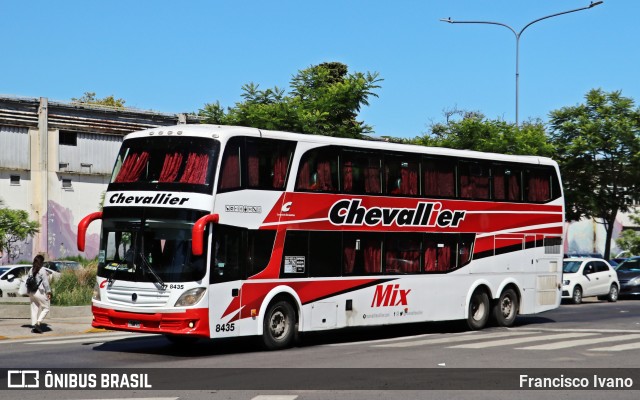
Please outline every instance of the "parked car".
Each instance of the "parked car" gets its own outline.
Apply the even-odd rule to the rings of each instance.
[[[574,304],[580,304],[584,297],[598,296],[599,299],[606,299],[611,302],[617,301],[620,289],[620,285],[616,271],[604,259],[592,258],[571,258],[563,260],[563,276],[562,299],[571,299]]]
[[[640,257],[636,256],[627,259],[620,264],[616,270],[620,284],[620,296],[640,296]]]
[[[77,270],[81,268],[80,263],[73,261],[59,261],[45,261],[43,266],[52,270],[60,273],[66,270]]]
[[[24,264],[21,265],[8,265],[0,266],[0,297],[17,297],[19,288],[21,283],[26,277],[32,265]],[[50,281],[55,277],[60,276],[60,273],[47,268],[45,268]]]

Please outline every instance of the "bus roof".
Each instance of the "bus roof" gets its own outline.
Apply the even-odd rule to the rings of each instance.
[[[433,147],[417,145],[393,143],[380,140],[368,140],[345,138],[267,130],[248,127],[204,124],[183,124],[172,126],[164,126],[131,133],[127,135],[125,139],[153,136],[166,136],[181,135],[212,138],[223,141],[235,136],[241,136],[258,137],[287,140],[325,145],[333,145],[351,147],[394,151],[477,159],[547,165],[557,165],[555,161],[547,157],[537,156],[510,155],[469,150],[462,150],[440,147]]]

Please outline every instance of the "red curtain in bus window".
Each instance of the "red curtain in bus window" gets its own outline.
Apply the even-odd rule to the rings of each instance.
[[[417,195],[418,191],[417,176],[418,174],[416,169],[408,167],[403,167],[401,170],[401,185],[400,189],[402,194],[407,195]]]
[[[497,200],[506,200],[505,189],[505,181],[504,170],[496,169],[494,170],[493,183],[494,186],[493,191],[494,195],[493,198]]]
[[[123,164],[114,182],[118,183],[123,182],[134,182],[138,180],[141,174],[146,166],[149,156],[149,152],[142,152],[141,154],[133,153],[129,155]]]
[[[349,243],[345,243],[344,251],[343,264],[343,270],[345,274],[349,274],[353,273],[354,269],[356,255],[356,251],[354,245]]]
[[[327,160],[323,160],[317,162],[317,180],[315,190],[328,191],[334,190],[333,189],[331,171],[331,163]]]
[[[253,153],[248,155],[247,160],[247,171],[248,187],[259,187],[259,159],[257,153]],[[250,146],[246,146],[250,148]]]
[[[424,260],[424,271],[428,272],[432,272],[437,271],[437,251],[436,244],[430,240],[425,243]]]
[[[461,198],[485,199],[489,198],[489,176],[478,176],[470,174],[466,175],[461,175]]]
[[[208,155],[204,154],[190,153],[187,159],[185,169],[179,182],[181,183],[200,184],[204,184],[206,179],[207,170],[208,162]]]
[[[285,185],[285,182],[289,159],[289,155],[280,151],[274,162],[273,180],[272,184],[274,189],[283,189]]]
[[[178,174],[183,159],[183,155],[177,152],[172,154],[166,154],[161,172],[159,179],[159,182],[174,182]]]
[[[343,163],[343,168],[342,173],[343,171],[343,191],[345,192],[349,192],[349,193],[353,191],[353,169],[352,162],[348,162]]]
[[[365,193],[381,193],[380,171],[379,165],[375,165],[374,162],[379,162],[376,160],[370,160],[369,166],[365,167],[364,171],[365,183]]]
[[[219,185],[220,189],[229,189],[236,188],[240,187],[240,182],[239,159],[237,152],[227,152],[224,159],[222,169],[220,176],[220,181]]]
[[[509,195],[508,200],[513,201],[521,201],[521,194],[520,196],[521,191],[520,184],[519,173],[516,174],[512,173],[509,177],[508,181],[509,185],[508,194]]]
[[[455,195],[454,174],[454,169],[452,165],[448,163],[445,163],[441,166],[436,165],[434,161],[425,163],[424,180],[424,185],[425,195],[430,196],[435,196],[452,197]]]
[[[550,188],[549,175],[542,173],[533,171],[529,175],[529,189],[528,200],[534,202],[539,202],[546,201],[550,199]]]
[[[307,159],[302,165],[299,170],[296,183],[296,189],[306,190],[310,189],[310,184],[309,186],[310,178],[310,169],[309,160]]]
[[[452,244],[450,243],[444,243],[444,247],[440,247],[437,249],[438,251],[437,259],[438,271],[446,271],[454,267],[451,262],[451,258]]]
[[[364,248],[364,261],[365,273],[372,274],[381,272],[381,256],[380,241],[376,240],[366,240]]]

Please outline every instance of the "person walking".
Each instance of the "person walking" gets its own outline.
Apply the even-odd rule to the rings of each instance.
[[[33,261],[32,267],[27,275],[27,279],[31,279],[35,282],[31,285],[27,284],[27,287],[31,305],[31,320],[33,333],[42,333],[42,328],[41,323],[47,315],[50,308],[51,290],[47,272],[43,268],[44,257],[38,254]]]

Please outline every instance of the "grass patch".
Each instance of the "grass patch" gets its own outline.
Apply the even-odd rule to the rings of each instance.
[[[60,277],[54,278],[51,284],[52,288],[52,305],[63,306],[71,306],[90,305],[92,300],[93,290],[96,282],[97,262],[92,262],[77,270],[64,270]]]

